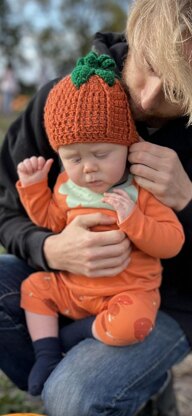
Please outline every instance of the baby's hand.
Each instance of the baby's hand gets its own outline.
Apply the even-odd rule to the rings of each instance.
[[[35,156],[30,157],[32,158],[27,158],[18,164],[17,168],[17,172],[22,185],[23,186],[27,186],[41,181],[47,178],[49,172],[52,164],[53,163],[53,159],[48,159],[47,161],[41,156],[37,157]]]
[[[123,222],[130,214],[133,211],[135,204],[130,198],[126,192],[120,189],[116,189],[111,193],[107,193],[109,192],[104,193],[104,195],[103,202],[104,202],[113,206],[117,213],[119,223]]]

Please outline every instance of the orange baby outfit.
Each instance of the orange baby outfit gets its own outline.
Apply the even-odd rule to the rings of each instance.
[[[120,228],[128,237],[132,243],[131,261],[126,270],[115,276],[91,279],[85,276],[62,272],[51,273],[43,272],[35,273],[23,282],[22,289],[21,306],[28,311],[53,316],[60,313],[75,319],[79,319],[91,315],[97,315],[94,322],[96,332],[100,340],[109,345],[125,345],[143,340],[149,334],[153,327],[160,302],[159,290],[162,267],[159,259],[175,256],[180,250],[184,241],[184,236],[182,227],[173,211],[159,202],[149,193],[136,184],[130,174],[128,180],[117,187],[126,191],[136,204],[134,209],[124,222],[117,225],[94,228],[96,231]],[[59,176],[52,195],[46,181],[24,187],[18,182],[17,187],[22,203],[33,222],[41,226],[49,228],[57,234],[78,215],[86,214],[99,211],[117,218],[116,213],[113,208],[102,201],[103,195],[95,193],[85,188],[81,188],[74,184],[63,171]]]

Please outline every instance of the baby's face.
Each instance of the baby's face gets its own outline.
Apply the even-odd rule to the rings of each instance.
[[[87,188],[97,193],[103,193],[119,182],[123,176],[126,168],[127,158],[127,147],[122,145],[107,143],[79,143],[62,146],[59,149],[59,154],[65,169],[70,179],[79,186]]]

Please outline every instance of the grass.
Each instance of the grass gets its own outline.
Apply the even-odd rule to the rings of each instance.
[[[32,398],[26,393],[17,389],[5,375],[1,371],[0,376],[0,409],[1,415],[5,415],[9,413],[18,413],[22,412],[31,413],[36,413],[43,414],[43,408],[42,403],[40,399]]]
[[[4,415],[10,413],[23,412],[34,413],[38,413],[43,414],[43,407],[42,403],[40,399],[35,399],[31,397],[25,392],[22,391],[15,387],[13,383],[0,371],[0,415]],[[14,113],[8,116],[4,116],[0,113],[0,145],[4,138],[5,134],[9,127],[11,123],[15,120],[19,113]],[[5,252],[4,248],[0,245],[0,254]]]

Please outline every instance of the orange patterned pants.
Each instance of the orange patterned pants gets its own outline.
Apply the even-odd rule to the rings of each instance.
[[[143,341],[153,328],[160,303],[160,297],[158,289],[147,291],[140,291],[133,290],[123,292],[110,297],[94,296],[82,296],[79,294],[75,294],[68,289],[57,272],[56,273],[38,272],[33,274],[23,282],[21,290],[21,307],[30,312],[40,314],[51,316],[55,316],[59,313],[75,319],[80,319],[92,315],[97,315],[94,323],[95,331],[98,338],[103,342],[109,345],[118,346],[125,346],[139,341]]]

